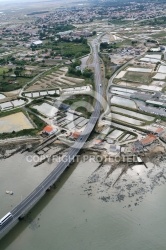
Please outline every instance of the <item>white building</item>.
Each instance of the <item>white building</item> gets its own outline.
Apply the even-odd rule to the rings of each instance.
[[[37,46],[42,45],[44,43],[40,40],[32,42],[32,45]]]

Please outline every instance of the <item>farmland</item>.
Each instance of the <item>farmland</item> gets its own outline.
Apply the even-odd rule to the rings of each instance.
[[[56,53],[64,57],[69,58],[78,58],[82,56],[86,55],[90,53],[90,49],[86,42],[84,43],[68,42],[63,41],[59,42],[54,42],[54,43],[47,41],[43,46],[43,48],[48,49],[52,49],[52,51],[56,51]]]
[[[127,72],[124,77],[126,81],[128,81],[137,83],[150,84],[152,75],[151,73],[134,72],[133,72]]]
[[[69,87],[82,86],[83,82],[84,84],[84,79],[70,77],[66,76],[68,69],[67,67],[64,67],[60,68],[58,70],[52,71],[44,76],[43,76],[31,85],[26,89],[26,92],[36,91],[37,90],[56,89],[61,89]]]
[[[26,129],[32,129],[34,128],[30,121],[28,119],[22,112],[20,112],[6,116],[2,118],[0,118],[0,133],[10,133],[14,131],[16,132],[19,131]]]

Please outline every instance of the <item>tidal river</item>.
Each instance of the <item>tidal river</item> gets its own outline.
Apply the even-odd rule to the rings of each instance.
[[[56,185],[56,188],[47,193],[45,197],[38,203],[26,217],[25,220],[21,221],[6,237],[1,240],[0,245],[0,250],[15,250],[19,249],[28,250],[96,250],[162,250],[166,249],[166,184],[158,185],[152,192],[148,191],[140,203],[136,205],[131,206],[133,197],[127,197],[121,201],[113,201],[110,198],[107,202],[99,197],[104,192],[102,183],[93,186],[93,192],[91,189],[91,184],[87,184],[88,177],[95,171],[99,164],[95,163],[91,163],[87,162],[81,162],[67,170],[63,176]],[[44,167],[40,167],[40,172],[39,180],[44,172]],[[32,187],[35,182],[33,174],[32,177]],[[6,196],[0,201],[7,199],[13,198]],[[135,178],[131,174],[127,179]],[[5,174],[4,166],[1,165],[3,172]],[[3,204],[1,202],[0,207],[4,210]],[[28,165],[23,167],[25,172],[25,168],[29,169]],[[30,177],[27,178],[30,186]],[[14,177],[14,169],[12,173]],[[27,185],[27,180],[24,181]],[[8,162],[12,160],[13,156]],[[109,191],[111,194],[111,187]]]

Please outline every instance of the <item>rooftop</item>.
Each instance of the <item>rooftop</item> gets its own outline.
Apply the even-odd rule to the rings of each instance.
[[[43,129],[43,133],[49,133],[53,131],[54,129],[52,126],[48,125]]]
[[[154,142],[157,138],[158,137],[152,134],[149,134],[149,135],[145,137],[145,138],[141,140],[141,144],[145,146],[146,145],[148,145]]]

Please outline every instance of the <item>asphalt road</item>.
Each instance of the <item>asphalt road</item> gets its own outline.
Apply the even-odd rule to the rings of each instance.
[[[1,235],[8,231],[14,223],[15,222],[36,204],[45,193],[47,189],[49,189],[57,180],[77,155],[84,145],[94,128],[99,118],[100,114],[101,107],[102,89],[102,82],[98,52],[97,40],[95,39],[92,43],[94,60],[95,76],[96,98],[96,103],[94,109],[94,110],[84,131],[83,131],[78,139],[70,149],[66,155],[62,160],[50,174],[46,177],[42,183],[19,204],[11,211],[13,218],[8,220],[4,224],[0,226],[0,237],[2,237]]]

